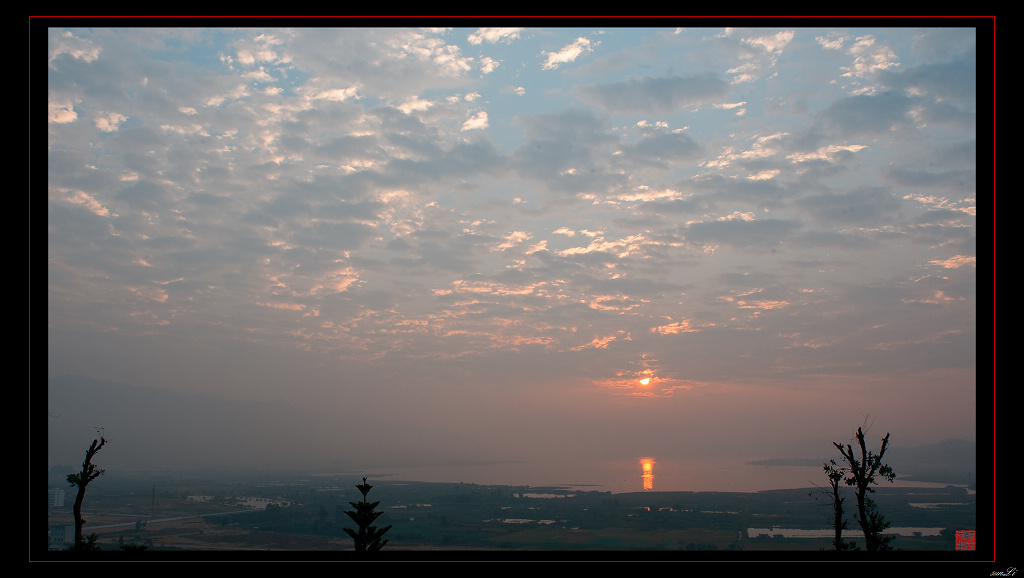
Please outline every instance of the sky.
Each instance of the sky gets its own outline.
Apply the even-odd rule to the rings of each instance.
[[[572,479],[590,479],[584,464],[628,463],[639,480],[642,456],[664,464],[693,464],[705,459],[823,456],[865,422],[900,447],[976,436],[977,227],[976,222],[976,31],[972,28],[849,28],[838,18],[828,27],[677,27],[667,18],[665,27],[449,28],[345,27],[47,28],[47,375],[73,375],[238,402],[283,402],[308,418],[262,426],[283,439],[314,437],[268,456],[279,464],[325,458],[380,467],[503,464],[532,484],[573,467]],[[108,422],[107,435],[131,438],[130,428]]]

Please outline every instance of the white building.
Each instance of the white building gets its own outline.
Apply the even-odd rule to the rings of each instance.
[[[74,543],[74,526],[68,525],[59,525],[48,527],[48,550],[62,550],[66,547]]]
[[[55,487],[50,487],[48,490],[48,506],[52,508],[59,508],[65,506],[66,493],[63,488]]]

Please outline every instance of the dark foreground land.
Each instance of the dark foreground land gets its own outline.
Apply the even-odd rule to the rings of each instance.
[[[796,530],[828,530],[832,505],[819,489],[777,490],[754,493],[712,492],[644,492],[615,494],[578,488],[545,488],[391,481],[371,478],[370,501],[379,501],[377,526],[392,524],[386,551],[629,551],[640,552],[821,551],[830,549],[830,537],[798,537]],[[282,477],[251,480],[150,474],[106,476],[89,487],[84,510],[86,534],[96,532],[101,549],[118,552],[122,544],[146,545],[148,551],[220,552],[277,551],[323,553],[352,549],[352,542],[342,529],[355,526],[345,512],[361,497],[355,486],[361,480],[355,475]],[[954,551],[957,530],[976,531],[977,511],[975,495],[964,488],[898,488],[879,486],[873,498],[899,535],[892,545],[904,551]],[[48,509],[48,527],[72,524],[70,493],[67,506]],[[846,497],[851,528],[844,533],[846,540],[857,540],[853,519],[855,500],[851,491]],[[42,528],[32,527],[32,534],[42,540]]]

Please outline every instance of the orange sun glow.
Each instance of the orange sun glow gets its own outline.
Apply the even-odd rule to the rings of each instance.
[[[644,458],[640,460],[643,472],[642,479],[643,477],[643,486],[644,490],[649,490],[653,489],[653,469],[654,459],[650,458]]]

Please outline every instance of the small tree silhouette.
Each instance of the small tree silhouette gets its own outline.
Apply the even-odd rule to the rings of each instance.
[[[848,523],[844,516],[844,510],[843,505],[845,500],[840,493],[840,484],[845,474],[845,468],[837,466],[836,460],[832,459],[824,464],[823,468],[829,480],[830,486],[830,498],[833,510],[832,517],[832,523],[834,528],[833,547],[836,551],[853,550],[858,549],[854,541],[847,542],[843,540],[842,532],[848,528]]]
[[[103,474],[105,470],[96,468],[92,461],[93,457],[106,443],[105,438],[101,436],[98,440],[94,440],[86,453],[81,472],[67,475],[67,480],[72,487],[77,486],[78,490],[73,510],[75,525],[75,535],[74,550],[81,551],[99,549],[95,544],[96,534],[90,535],[88,540],[83,537],[83,527],[86,521],[81,514],[81,509],[85,494],[87,485],[96,478]]]
[[[353,538],[356,552],[378,551],[390,540],[381,538],[392,527],[390,524],[382,528],[371,525],[383,512],[375,512],[374,508],[381,502],[367,502],[366,497],[372,486],[366,483],[366,479],[364,476],[363,483],[356,486],[363,495],[363,500],[359,502],[348,502],[357,510],[344,512],[358,525],[358,531],[345,527],[344,531]]]

